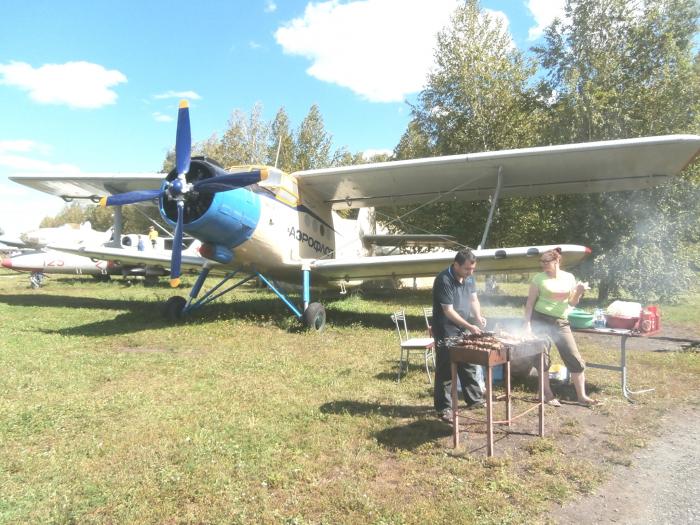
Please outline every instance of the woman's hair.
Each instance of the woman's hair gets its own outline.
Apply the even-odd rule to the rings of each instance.
[[[548,262],[553,261],[560,262],[561,258],[561,248],[557,247],[557,248],[543,252],[540,257],[540,260]]]

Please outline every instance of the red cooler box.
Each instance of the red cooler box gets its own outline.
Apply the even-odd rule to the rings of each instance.
[[[637,324],[640,318],[636,317],[628,317],[620,316],[606,315],[606,327],[610,328],[619,329],[626,329],[630,330],[634,328]]]

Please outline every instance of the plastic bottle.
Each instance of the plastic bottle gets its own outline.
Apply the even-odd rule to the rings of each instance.
[[[594,328],[604,328],[606,324],[605,314],[603,310],[599,308],[594,309],[593,324]]]

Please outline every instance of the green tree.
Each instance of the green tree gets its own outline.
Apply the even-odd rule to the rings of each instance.
[[[221,143],[220,157],[216,160],[227,168],[240,165],[257,164],[268,164],[269,124],[262,119],[262,108],[261,104],[255,104],[248,116],[240,110],[235,110],[229,120],[228,127],[224,133]]]
[[[275,165],[282,170],[289,173],[293,170],[295,154],[295,148],[294,137],[290,128],[290,121],[287,112],[283,106],[278,111],[270,127],[270,138],[268,146],[268,157],[270,165]]]
[[[507,31],[499,20],[484,12],[476,0],[467,0],[454,14],[448,27],[438,34],[435,52],[436,67],[429,75],[426,87],[420,94],[416,105],[412,107],[412,120],[396,148],[395,158],[404,159],[434,155],[445,155],[503,149],[536,144],[538,137],[537,132],[541,125],[541,104],[528,84],[534,68],[514,46]],[[437,202],[421,208],[403,207],[393,210],[379,210],[387,215],[405,217],[393,225],[397,230],[452,234],[463,244],[475,246],[480,242],[489,206],[488,202],[457,203]],[[523,205],[516,199],[503,200],[491,234],[491,244],[498,244],[512,228],[513,209]]]
[[[648,0],[639,5],[622,0],[569,0],[566,6],[567,20],[555,22],[546,32],[545,45],[534,49],[548,75],[539,87],[541,97],[551,102],[548,108],[550,124],[543,132],[546,140],[553,142],[578,142],[698,131],[698,106],[700,99],[700,78],[692,40],[697,35],[698,6],[695,0]],[[578,236],[578,242],[587,244],[598,254],[593,275],[598,278],[602,298],[626,293],[644,300],[669,299],[694,278],[688,263],[688,251],[698,239],[698,220],[686,220],[700,213],[697,169],[691,168],[671,184],[654,190],[559,197],[552,203],[568,212],[560,217],[559,235],[568,238]],[[640,275],[654,275],[656,279],[641,279]]]
[[[300,125],[295,137],[295,148],[294,171],[322,168],[330,166],[332,158],[331,155],[332,137],[325,129],[322,116],[319,107],[314,103]]]
[[[68,204],[55,216],[42,219],[39,227],[56,227],[68,224],[80,224],[89,221],[94,230],[105,231],[113,226],[114,209],[110,207],[103,207],[98,205],[73,202]],[[145,233],[151,223],[150,219],[162,222],[158,209],[154,206],[123,206],[122,211],[122,219],[123,233]]]
[[[40,223],[40,228],[51,228],[61,226],[65,224],[81,224],[86,221],[88,216],[86,207],[77,202],[72,202],[65,205],[61,211],[54,217],[44,217]]]

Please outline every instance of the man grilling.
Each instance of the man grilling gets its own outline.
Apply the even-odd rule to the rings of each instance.
[[[476,258],[470,249],[457,252],[453,263],[435,278],[433,286],[433,334],[435,339],[436,357],[436,365],[434,391],[434,408],[443,420],[452,422],[451,391],[451,370],[449,354],[445,339],[449,337],[457,336],[467,331],[479,335],[487,320],[482,316],[473,273],[476,266]],[[477,408],[484,405],[483,391],[479,381],[480,375],[479,365],[467,364],[459,364],[458,375],[464,397],[468,408]],[[479,325],[469,322],[470,315]]]

